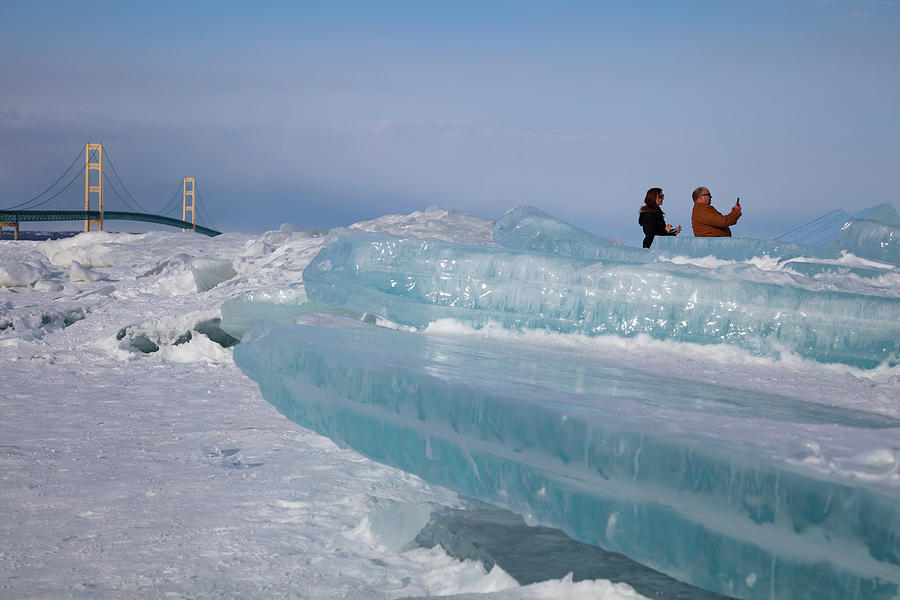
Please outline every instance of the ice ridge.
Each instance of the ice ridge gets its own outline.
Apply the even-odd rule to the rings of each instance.
[[[821,289],[807,289],[770,279],[753,265],[730,265],[720,270],[663,262],[624,262],[485,246],[466,246],[431,240],[382,237],[344,232],[333,237],[302,272],[308,299],[378,316],[403,325],[421,328],[438,319],[453,318],[479,327],[494,322],[511,329],[533,328],[563,333],[632,336],[643,333],[655,338],[705,344],[730,343],[758,355],[778,357],[788,352],[821,362],[838,362],[868,369],[900,357],[900,299]],[[604,249],[615,253],[629,250],[610,245]]]
[[[851,440],[889,447],[899,426],[895,418],[826,407],[782,397],[662,377],[604,364],[571,351],[384,329],[325,315],[307,325],[258,324],[235,349],[234,360],[260,387],[265,397],[290,419],[378,460],[398,467],[465,495],[509,508],[533,521],[560,528],[576,539],[616,551],[691,584],[739,598],[894,599],[900,589],[900,495],[897,488],[835,472],[825,472],[800,459],[794,439],[817,439],[826,452],[846,451],[842,444]]]

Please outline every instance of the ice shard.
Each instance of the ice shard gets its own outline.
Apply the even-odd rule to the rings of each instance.
[[[787,275],[766,273],[749,264],[728,264],[715,270],[664,262],[630,263],[482,246],[466,246],[431,240],[376,237],[340,231],[305,268],[303,278],[310,300],[380,316],[405,326],[423,327],[440,318],[453,318],[478,326],[494,322],[511,329],[534,328],[563,333],[632,336],[643,333],[655,338],[707,344],[731,343],[755,354],[776,357],[786,352],[824,362],[839,362],[865,368],[896,361],[900,353],[900,298],[878,296],[799,286]]]
[[[655,258],[644,249],[619,245],[551,216],[536,208],[524,206],[511,209],[495,222],[492,241],[502,246],[512,249],[542,252],[574,257],[639,263],[651,261]]]
[[[900,488],[887,482],[900,461],[896,447],[900,422],[888,416],[764,393],[662,377],[609,364],[564,347],[534,347],[518,343],[391,330],[331,316],[319,316],[305,324],[258,324],[235,349],[234,360],[260,387],[265,397],[290,419],[378,460],[420,475],[423,479],[525,515],[530,521],[560,528],[576,539],[611,549],[691,584],[740,598],[765,599],[891,599],[900,592]],[[881,478],[853,466],[874,464],[858,458],[875,452],[890,460],[875,461],[885,472]],[[829,457],[828,468],[808,459],[809,447]],[[355,258],[352,246],[331,246]]]

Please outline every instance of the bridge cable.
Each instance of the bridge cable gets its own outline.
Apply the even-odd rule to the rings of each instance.
[[[211,221],[206,213],[202,198],[198,192],[197,196],[197,200],[195,203],[195,207],[197,214],[197,216],[195,220],[197,224],[212,227]]]
[[[136,212],[151,213],[147,209],[142,206],[132,195],[128,190],[127,187],[115,168],[111,160],[110,154],[107,149],[106,154],[106,158],[108,163],[124,191],[140,210],[134,210]],[[123,202],[128,203],[120,196],[119,196]]]
[[[206,221],[212,229],[219,229],[212,220],[205,208],[205,203],[202,198],[203,197],[198,194],[200,213],[204,216]]]
[[[83,168],[60,190],[53,195],[49,197],[43,201],[34,205],[27,210],[30,210],[42,206],[53,200],[69,188],[77,179],[81,177],[85,170],[85,167],[81,167]]]
[[[38,195],[26,201],[14,206],[8,208],[10,210],[19,209],[27,205],[36,200],[45,194],[64,178],[81,157],[85,151],[83,146],[73,161],[60,177]]]
[[[129,203],[127,199],[120,195],[116,187],[106,174],[104,172],[103,176],[109,186],[112,190],[115,195],[131,210],[136,213],[145,213],[148,212],[144,209],[139,210],[134,206]]]
[[[164,215],[168,212],[170,212],[177,207],[177,198],[179,193],[183,192],[183,183],[178,185],[175,192],[167,203],[155,214]]]

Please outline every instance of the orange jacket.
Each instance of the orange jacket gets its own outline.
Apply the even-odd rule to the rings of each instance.
[[[741,215],[741,211],[739,207],[735,207],[729,214],[723,215],[710,205],[695,202],[694,205],[691,218],[693,231],[695,237],[731,237],[731,232],[729,226],[736,224]]]

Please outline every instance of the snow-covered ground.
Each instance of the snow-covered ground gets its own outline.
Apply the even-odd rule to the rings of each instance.
[[[223,302],[246,293],[293,294],[305,268],[323,245],[325,232],[287,225],[260,235],[228,234],[213,238],[175,231],[128,234],[93,232],[55,241],[0,241],[0,550],[0,598],[403,598],[433,596],[503,598],[640,599],[626,567],[621,578],[576,581],[566,576],[522,586],[497,565],[487,571],[480,561],[454,559],[439,547],[423,548],[412,542],[435,509],[470,508],[470,503],[452,492],[366,458],[283,418],[234,364],[229,339],[216,327]],[[778,359],[753,355],[736,347],[610,336],[599,337],[486,327],[476,330],[449,319],[429,324],[428,334],[465,336],[602,358],[604,363],[645,370],[657,375],[757,391],[900,419],[900,366],[882,365],[869,371],[837,363],[823,364],[785,353]],[[891,487],[900,486],[900,443],[882,443],[893,430],[879,430],[876,452],[859,454],[853,440],[836,440],[829,452],[798,438],[796,459],[825,474],[860,478]],[[432,208],[407,215],[390,215],[351,226],[366,231],[492,246],[492,220]],[[850,292],[897,297],[896,281],[848,276],[827,275],[812,282]],[[742,267],[718,260],[677,256],[660,259],[704,269]],[[790,276],[788,264],[751,263],[769,277]]]
[[[498,566],[487,572],[480,562],[455,560],[438,548],[420,548],[411,543],[433,508],[464,505],[453,492],[426,484],[415,477],[371,461],[285,419],[262,398],[257,387],[233,363],[230,350],[199,331],[214,331],[222,302],[250,290],[278,289],[301,281],[301,272],[323,243],[322,232],[287,226],[258,236],[227,234],[214,238],[172,231],[134,235],[94,232],[52,242],[0,241],[0,562],[0,598],[397,598],[488,593],[487,598],[641,598],[628,584],[603,580],[574,582],[568,577],[521,587]],[[492,221],[431,208],[405,216],[390,216],[354,226],[365,230],[490,244]],[[842,393],[853,387],[878,389],[865,396],[867,404],[878,404],[900,388],[893,374],[877,384],[844,371],[834,375]],[[746,365],[754,377],[769,377],[770,366]],[[671,357],[656,362],[678,370]],[[699,376],[721,377],[721,368]]]

